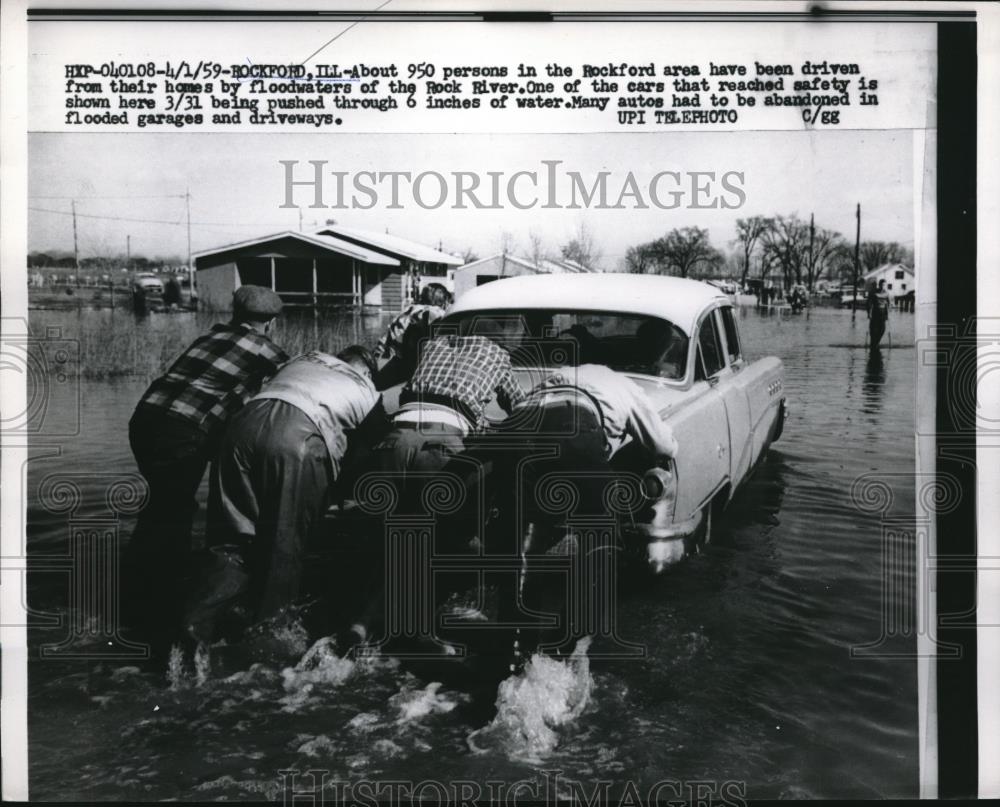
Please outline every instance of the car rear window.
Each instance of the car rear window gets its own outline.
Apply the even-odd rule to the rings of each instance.
[[[520,311],[503,310],[466,312],[449,315],[435,325],[434,333],[452,333],[487,336],[508,351],[515,366],[532,367],[572,366],[589,363],[605,365],[617,371],[647,374],[672,379],[680,379],[685,375],[688,340],[682,330],[665,319],[631,314],[551,309]]]

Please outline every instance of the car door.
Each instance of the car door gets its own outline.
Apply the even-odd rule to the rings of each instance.
[[[680,519],[693,515],[710,499],[729,478],[729,436],[725,406],[719,388],[720,375],[725,369],[725,359],[715,320],[710,311],[697,325],[693,348],[694,378],[691,396],[685,405],[671,413],[670,422],[678,443],[677,468],[678,492],[675,518]]]
[[[730,477],[734,491],[744,478],[755,460],[754,451],[753,428],[750,409],[749,392],[750,374],[745,371],[746,367],[732,306],[721,306],[713,312],[718,333],[722,339],[726,363],[726,369],[720,373],[718,388],[726,408],[730,445]]]

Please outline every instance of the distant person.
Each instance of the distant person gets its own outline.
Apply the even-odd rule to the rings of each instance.
[[[880,280],[877,287],[874,282],[869,285],[866,306],[869,323],[869,345],[871,350],[876,350],[885,332],[889,311],[889,299],[885,289],[885,280]]]
[[[430,283],[421,291],[419,302],[409,306],[394,319],[374,349],[374,358],[388,360],[377,373],[375,379],[376,389],[383,390],[410,379],[416,367],[420,343],[429,337],[431,324],[444,316],[452,298],[443,284]]]
[[[191,547],[192,522],[197,506],[195,498],[207,466],[215,454],[227,421],[289,357],[267,336],[283,304],[273,290],[246,284],[233,294],[233,315],[230,322],[216,324],[209,333],[198,338],[144,393],[129,423],[129,439],[139,470],[149,485],[149,500],[138,520],[124,558],[127,605],[138,628],[153,635],[172,628],[171,604],[179,604],[177,585]]]
[[[214,557],[211,571],[192,601],[185,621],[194,639],[213,640],[223,620],[241,608],[251,622],[276,618],[299,597],[304,552],[308,541],[330,503],[334,485],[342,475],[349,439],[371,440],[384,431],[386,417],[372,379],[376,364],[369,349],[354,345],[334,356],[314,350],[289,361],[229,423],[213,471],[219,495],[221,535],[208,536]]]
[[[171,276],[165,283],[162,299],[164,306],[171,310],[175,310],[180,307],[182,300],[182,293],[181,286],[176,277]]]
[[[148,312],[147,296],[144,288],[140,284],[135,284],[132,290],[132,305],[133,313],[138,317],[144,317]]]

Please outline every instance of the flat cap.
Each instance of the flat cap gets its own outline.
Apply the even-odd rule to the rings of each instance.
[[[278,294],[267,288],[255,285],[243,285],[233,293],[233,309],[235,317],[258,321],[266,321],[278,315],[282,309],[282,301]]]

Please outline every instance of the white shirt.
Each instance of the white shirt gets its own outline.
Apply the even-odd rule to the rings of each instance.
[[[590,394],[600,406],[603,416],[603,423],[613,454],[621,447],[627,434],[656,455],[674,457],[677,452],[677,443],[670,427],[663,422],[648,396],[640,386],[626,376],[603,365],[584,364],[577,367],[564,367],[554,371],[551,375],[532,390],[529,400],[545,394],[548,389],[567,386],[579,388]]]
[[[314,423],[327,445],[335,478],[339,475],[340,464],[347,450],[347,431],[356,428],[376,405],[380,396],[370,379],[340,359],[324,353],[314,351],[297,357],[285,364],[265,385],[255,399],[278,399],[297,407]]]

